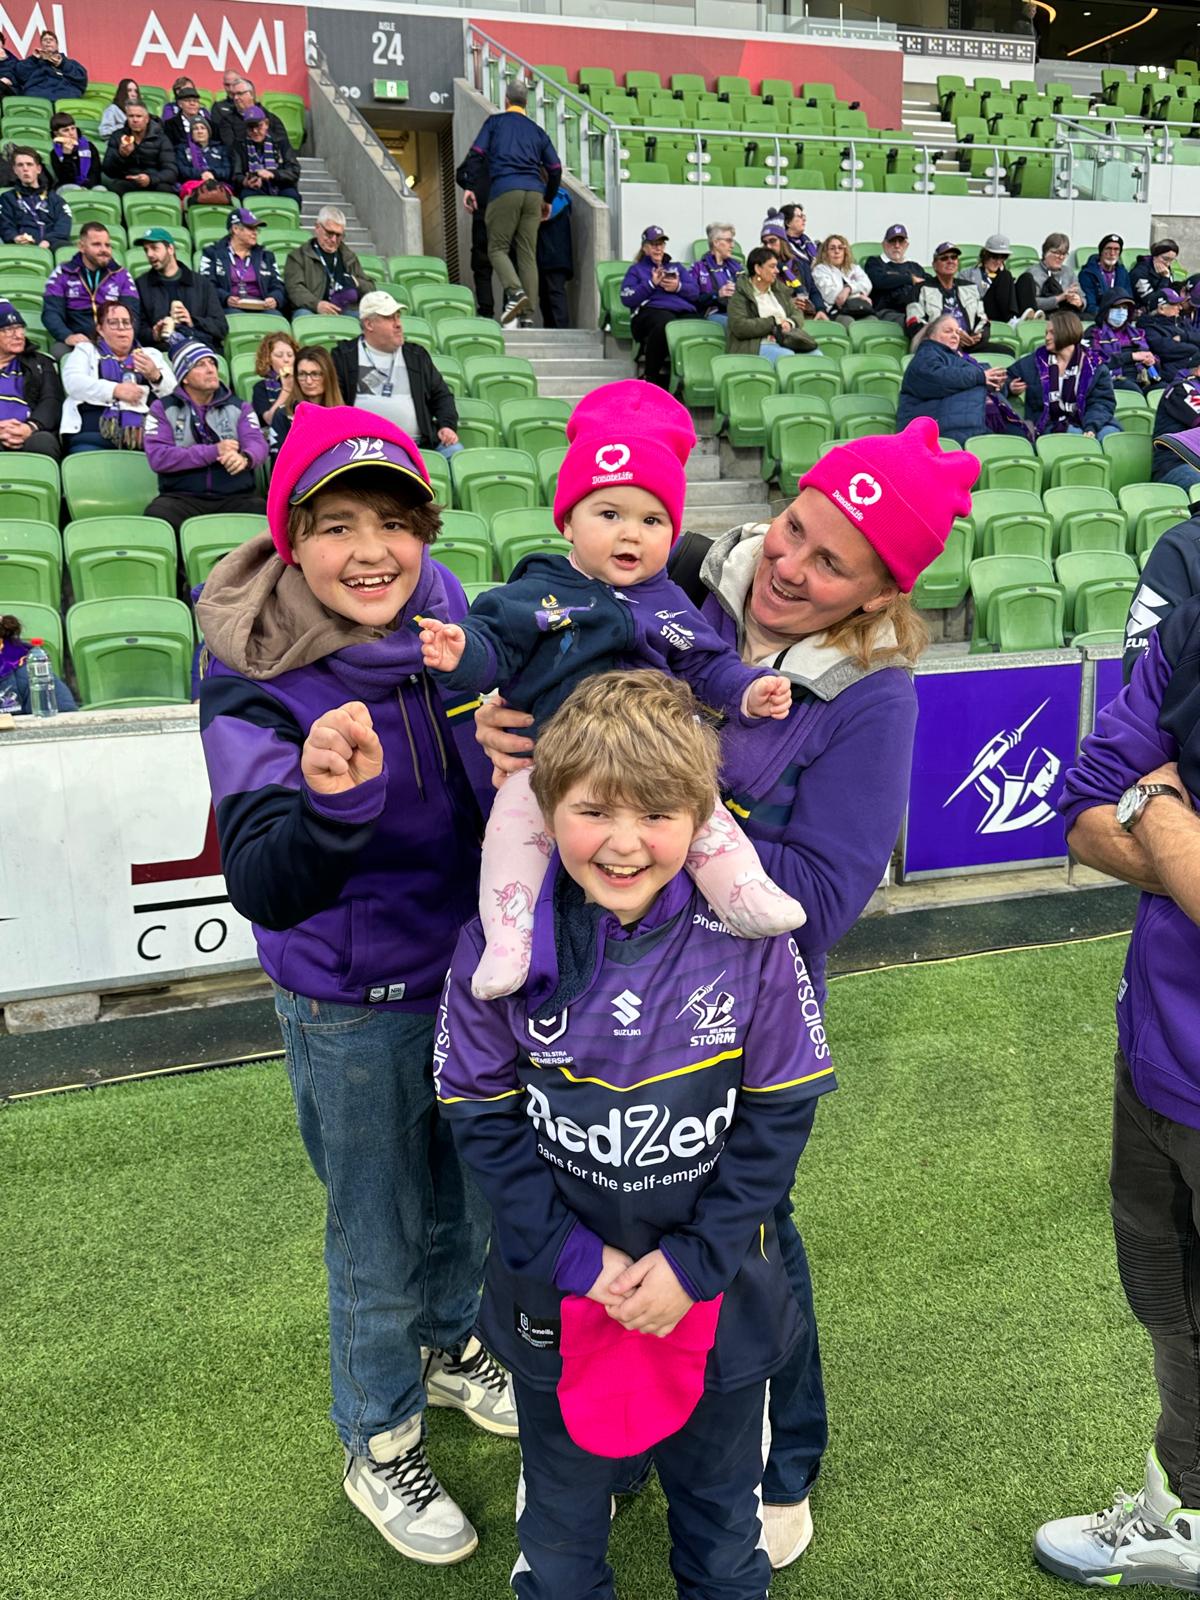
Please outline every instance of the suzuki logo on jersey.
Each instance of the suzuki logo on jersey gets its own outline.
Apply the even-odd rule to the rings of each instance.
[[[612,1014],[621,1026],[613,1030],[615,1035],[624,1036],[640,1035],[641,1029],[630,1026],[640,1018],[643,1002],[640,996],[627,989],[612,999]]]
[[[722,991],[713,996],[712,992],[725,974],[724,968],[713,980],[693,991],[676,1015],[676,1021],[690,1011],[696,1031],[689,1040],[692,1047],[702,1047],[736,1042],[736,1019],[734,1015],[735,1000],[731,993]]]
[[[724,1099],[703,1117],[692,1115],[674,1118],[670,1107],[651,1102],[612,1108],[604,1120],[583,1127],[568,1116],[554,1114],[548,1096],[538,1086],[528,1087],[526,1110],[538,1132],[570,1154],[589,1154],[596,1163],[612,1167],[632,1166],[641,1168],[661,1165],[672,1158],[690,1160],[721,1140],[732,1124],[737,1098],[737,1086],[730,1087]]]

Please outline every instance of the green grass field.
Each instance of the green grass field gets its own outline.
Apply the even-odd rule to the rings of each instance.
[[[1022,1600],[1070,1592],[1032,1566],[1028,1538],[1042,1517],[1098,1507],[1118,1481],[1136,1488],[1155,1413],[1148,1343],[1123,1304],[1105,1209],[1113,996],[1125,941],[1116,939],[841,979],[831,987],[830,1022],[842,1088],[825,1101],[798,1182],[799,1217],[813,1260],[832,1426],[832,1444],[814,1502],[817,1538],[801,1562],[775,1580],[772,1595],[827,1600]],[[319,1188],[301,1153],[282,1065],[268,1064],[13,1104],[0,1116],[1,1404],[0,1595],[9,1600],[502,1600],[516,1550],[512,1513],[517,1447],[477,1432],[457,1413],[431,1414],[431,1457],[481,1531],[481,1550],[462,1567],[439,1572],[405,1563],[368,1528],[339,1490],[340,1453],[328,1422]],[[611,1550],[622,1600],[669,1597],[662,1502],[656,1489],[619,1514]]]

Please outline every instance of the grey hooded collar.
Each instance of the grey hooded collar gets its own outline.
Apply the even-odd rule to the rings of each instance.
[[[798,686],[822,700],[831,701],[850,686],[880,670],[909,665],[888,651],[897,644],[895,634],[890,624],[880,634],[875,658],[867,668],[861,667],[841,646],[828,644],[824,633],[814,634],[783,649],[768,663]],[[744,643],[743,614],[746,600],[768,527],[767,523],[745,524],[714,540],[701,566],[701,579],[736,624],[739,647]]]

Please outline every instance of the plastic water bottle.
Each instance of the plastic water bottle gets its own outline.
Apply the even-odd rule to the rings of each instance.
[[[50,717],[58,714],[56,690],[52,667],[42,639],[36,638],[30,640],[30,649],[25,662],[29,680],[30,694],[30,713],[36,717]]]

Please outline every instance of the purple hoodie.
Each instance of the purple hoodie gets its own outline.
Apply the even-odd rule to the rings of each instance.
[[[1181,780],[1194,805],[1200,790],[1200,597],[1179,605],[1151,635],[1126,687],[1097,718],[1095,730],[1083,742],[1077,764],[1068,772],[1059,805],[1068,833],[1084,810],[1115,805],[1124,790],[1167,761],[1178,761]],[[1200,1129],[1200,1019],[1196,975],[1200,967],[1200,930],[1169,896],[1142,893],[1116,1005],[1119,1045],[1130,1067],[1135,1090],[1145,1106],[1187,1126]]]

